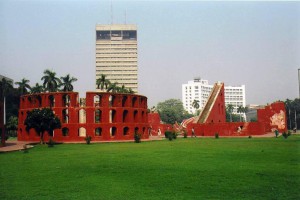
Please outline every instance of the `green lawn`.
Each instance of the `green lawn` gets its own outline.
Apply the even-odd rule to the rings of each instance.
[[[96,199],[196,199],[300,199],[300,136],[293,135],[287,139],[279,138],[222,138],[218,139],[210,138],[180,138],[171,142],[166,140],[162,141],[144,142],[139,144],[133,143],[74,144],[62,144],[49,149],[46,145],[36,146],[27,153],[15,152],[0,154],[0,199]]]

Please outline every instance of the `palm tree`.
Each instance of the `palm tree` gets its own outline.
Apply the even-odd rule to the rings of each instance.
[[[241,121],[241,116],[243,112],[244,114],[244,108],[241,104],[239,107],[238,105],[237,112],[238,113],[240,113],[239,118],[240,116],[240,123]]]
[[[226,108],[230,116],[230,122],[232,122],[232,113],[234,109],[234,106],[232,104],[228,104]]]
[[[60,79],[56,77],[56,73],[47,69],[47,70],[44,71],[44,76],[40,79],[44,81],[43,83],[43,87],[44,87],[46,91],[51,92],[55,92],[57,91],[59,86],[61,83]]]
[[[78,81],[77,80],[77,78],[71,77],[70,76],[69,74],[64,77],[59,78],[63,81],[62,82],[60,86],[64,87],[63,88],[62,90],[66,92],[69,91],[73,91],[73,87],[72,82]]]
[[[117,84],[119,83],[116,82],[111,84],[110,84],[107,89],[107,92],[111,92],[114,93],[119,91],[120,90]]]
[[[110,84],[110,82],[107,78],[106,80],[106,75],[102,74],[101,73],[101,77],[96,80],[97,88],[98,89],[104,90],[105,89],[103,88],[108,89],[108,88]]]
[[[31,89],[31,88],[29,84],[28,84],[30,81],[24,78],[20,81],[22,82],[15,82],[16,85],[18,85],[18,90],[20,91],[21,95],[26,94],[29,92],[27,91]]]
[[[36,85],[32,87],[31,88],[30,94],[31,92],[31,94],[42,93],[44,89],[42,85],[39,85],[37,82]]]
[[[2,101],[7,94],[11,91],[13,87],[12,84],[13,84],[12,81],[8,80],[4,78],[1,80],[0,81],[0,101]]]
[[[128,91],[129,94],[134,94],[135,92],[131,89],[133,88],[129,88]]]
[[[247,106],[243,108],[243,112],[245,115],[249,111],[249,108]],[[245,118],[245,121],[247,121],[247,119]],[[246,117],[246,116],[245,116]]]
[[[199,109],[200,105],[199,104],[199,100],[194,99],[193,103],[192,101],[192,106],[195,110]],[[195,114],[197,113],[196,111]]]
[[[118,92],[123,93],[129,93],[128,89],[123,85],[121,86],[123,87],[120,87]]]

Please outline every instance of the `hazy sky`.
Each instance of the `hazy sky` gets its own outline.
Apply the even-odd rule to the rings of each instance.
[[[299,96],[297,70],[300,66],[300,2],[206,2],[192,1],[188,2],[178,1],[112,1],[113,9],[113,23],[125,23],[125,10],[127,24],[138,24],[138,43],[139,93],[148,97],[148,107],[170,98],[181,98],[181,85],[197,76],[208,80],[212,84],[217,81],[223,81],[227,85],[246,85],[246,104],[265,104],[278,100],[293,99]],[[23,1],[1,0],[0,5],[0,73],[19,82],[24,76],[33,85],[37,82],[41,83],[40,79],[45,69],[53,69],[60,77],[69,73],[79,79],[74,85],[81,97],[85,97],[85,91],[94,91],[95,75],[95,24],[111,24],[111,1],[85,1],[81,0],[49,1]]]

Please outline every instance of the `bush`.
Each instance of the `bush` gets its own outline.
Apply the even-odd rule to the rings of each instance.
[[[250,135],[247,137],[250,139],[253,137]]]
[[[169,136],[173,134],[172,131],[165,131],[165,138],[169,138]],[[173,137],[173,136],[172,135],[172,137]]]
[[[141,134],[139,133],[135,133],[134,136],[135,143],[140,143],[141,141]]]
[[[287,136],[290,136],[292,135],[292,133],[289,129],[287,134],[289,135]]]
[[[177,139],[178,133],[174,132],[171,134],[173,135],[173,139]]]
[[[279,134],[279,131],[277,130],[274,131],[276,138],[277,138]]]
[[[184,138],[187,138],[187,133],[185,129],[183,132]]]
[[[173,134],[171,133],[172,134],[168,134],[168,138],[170,142],[171,141],[173,140]]]
[[[289,135],[285,132],[283,132],[282,135],[285,139],[287,139]]]
[[[26,144],[24,144],[23,147],[23,153],[28,153],[28,148]]]
[[[55,141],[51,138],[53,137],[51,137],[48,142],[47,145],[48,143],[48,147],[53,147],[55,143]]]
[[[92,139],[92,137],[90,136],[86,136],[85,138],[86,144],[90,144],[90,143]]]
[[[219,138],[219,134],[217,133],[215,133],[215,138],[218,139]]]

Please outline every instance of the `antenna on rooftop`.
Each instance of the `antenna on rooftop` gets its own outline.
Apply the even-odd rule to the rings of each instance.
[[[113,9],[112,0],[111,1],[111,24],[113,24]]]
[[[127,13],[125,8],[124,18],[125,16],[125,24],[127,24]]]

